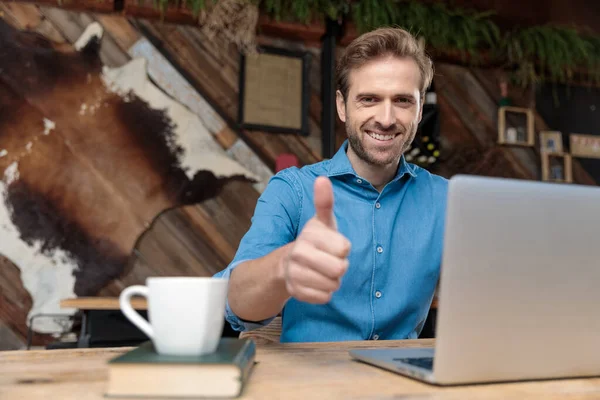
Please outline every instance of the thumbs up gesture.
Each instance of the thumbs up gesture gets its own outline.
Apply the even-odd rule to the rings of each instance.
[[[333,293],[340,287],[341,279],[349,265],[347,257],[350,250],[350,241],[337,231],[337,226],[333,210],[334,201],[332,185],[328,178],[320,177],[315,180],[314,189],[315,216],[308,221],[293,244],[284,262],[284,274],[286,289],[289,295],[301,301],[316,304],[323,304],[329,301]]]

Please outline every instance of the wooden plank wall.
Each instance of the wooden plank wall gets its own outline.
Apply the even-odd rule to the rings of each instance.
[[[0,350],[8,350],[19,349],[24,345],[27,335],[27,327],[24,322],[28,312],[32,305],[32,298],[23,286],[20,271],[10,260],[0,255]]]
[[[442,153],[441,162],[433,170],[443,176],[450,177],[459,173],[534,180],[541,180],[541,161],[538,142],[535,147],[497,145],[497,113],[500,96],[498,84],[503,72],[493,69],[478,69],[440,63],[436,65],[436,88],[442,116]],[[510,95],[515,105],[521,107],[529,107],[535,110],[534,98],[530,90],[511,88]],[[574,183],[589,185],[599,185],[575,158],[573,164]],[[537,112],[534,112],[536,136],[538,131],[550,129]]]
[[[214,104],[231,126],[235,126],[238,113],[238,82],[240,59],[238,51],[231,45],[225,44],[221,39],[207,40],[201,30],[195,27],[174,25],[152,21],[136,20],[134,24],[156,47],[160,47],[165,55],[183,70],[194,87]],[[319,126],[320,116],[316,113],[320,112],[319,99],[319,92],[313,88],[311,111],[311,132],[313,148],[306,138],[293,134],[278,134],[255,131],[238,130],[238,133],[249,146],[269,167],[274,168],[277,157],[283,153],[291,153],[297,156],[302,166],[320,160],[320,152],[316,145],[320,136],[315,128]],[[315,54],[312,70],[311,82],[318,81],[318,58]]]

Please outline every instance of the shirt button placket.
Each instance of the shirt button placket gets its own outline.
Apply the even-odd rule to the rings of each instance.
[[[374,296],[378,299],[382,297],[382,295],[381,291],[377,290],[374,294]],[[379,254],[383,253],[383,247],[379,245],[376,248],[377,253]],[[381,208],[381,205],[379,201],[378,200],[375,204],[375,209],[377,209],[377,210]],[[372,340],[377,340],[379,339],[379,335],[377,334],[373,334],[371,337]]]

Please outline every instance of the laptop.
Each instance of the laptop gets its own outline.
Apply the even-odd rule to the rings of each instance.
[[[452,385],[546,379],[600,376],[600,187],[460,175],[450,179],[447,208],[437,314],[435,347],[419,349],[357,349],[349,351],[353,359],[437,385]]]

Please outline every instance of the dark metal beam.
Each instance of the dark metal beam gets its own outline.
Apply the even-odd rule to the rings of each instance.
[[[336,134],[335,130],[336,114],[335,100],[336,86],[335,66],[336,64],[335,53],[336,43],[341,34],[341,24],[335,20],[328,19],[326,22],[326,31],[322,38],[321,59],[321,89],[322,111],[321,129],[322,139],[322,158],[331,158],[334,154],[336,150]]]

